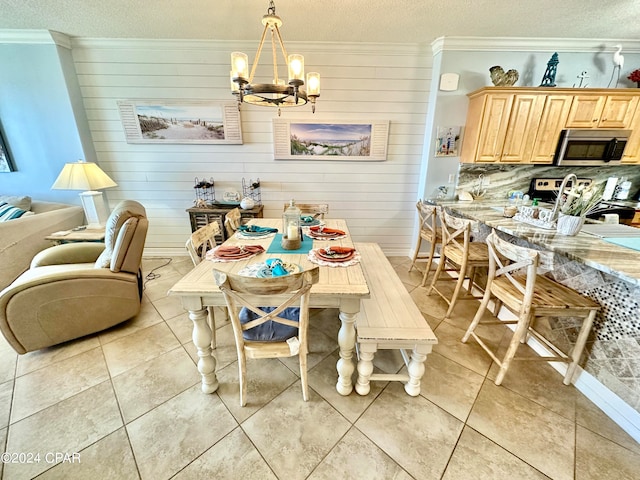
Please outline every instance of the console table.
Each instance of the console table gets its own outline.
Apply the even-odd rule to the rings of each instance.
[[[191,230],[193,232],[200,228],[213,222],[218,222],[221,232],[220,237],[216,239],[217,243],[221,243],[227,239],[224,227],[224,222],[226,214],[234,208],[239,208],[243,224],[254,218],[263,218],[263,205],[257,205],[251,209],[243,209],[234,204],[212,204],[205,208],[194,207],[186,209],[190,217]]]

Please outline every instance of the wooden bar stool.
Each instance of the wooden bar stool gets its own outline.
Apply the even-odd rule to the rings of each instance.
[[[426,265],[421,286],[425,285],[434,258],[441,258],[435,254],[436,246],[441,244],[442,240],[440,228],[437,225],[437,218],[439,214],[440,206],[427,204],[422,201],[417,201],[416,206],[418,213],[420,225],[420,230],[411,264],[408,271],[410,272],[416,265],[417,261],[426,261]],[[423,240],[427,241],[430,245],[430,247],[428,255],[420,255],[420,249]]]
[[[501,384],[512,360],[531,360],[565,362],[570,364],[564,378],[564,384],[569,385],[576,369],[599,306],[592,300],[565,286],[537,273],[538,268],[553,269],[553,254],[515,245],[499,238],[494,230],[486,239],[490,258],[489,274],[484,296],[477,312],[461,342],[466,342],[471,335],[500,367],[495,384]],[[533,328],[538,317],[581,317],[583,321],[575,345],[568,356]],[[499,360],[475,332],[478,324],[515,324],[516,328],[503,359]],[[499,299],[505,307],[518,316],[518,320],[502,321],[480,321],[492,295]],[[550,350],[550,356],[529,357],[513,359],[519,345],[526,342],[528,334],[532,335]]]
[[[427,294],[431,295],[434,290],[448,303],[449,307],[443,319],[448,319],[459,299],[479,299],[480,297],[473,296],[472,292],[477,267],[489,267],[489,259],[486,242],[471,242],[471,229],[478,223],[472,220],[456,217],[441,209],[441,222],[442,244],[439,264]],[[450,299],[441,291],[437,287],[437,281],[456,280],[456,286]],[[465,278],[469,280],[468,294],[459,298]],[[448,276],[440,279],[442,273],[459,271],[457,279]]]

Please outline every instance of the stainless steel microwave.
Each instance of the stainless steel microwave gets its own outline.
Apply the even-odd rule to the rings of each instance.
[[[582,166],[615,165],[620,163],[631,131],[627,130],[572,129],[562,130],[554,159],[554,164],[560,166]]]

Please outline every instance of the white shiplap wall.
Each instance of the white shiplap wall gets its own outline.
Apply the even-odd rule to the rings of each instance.
[[[390,120],[388,158],[386,162],[282,161],[273,160],[272,120],[277,114],[275,109],[243,105],[241,113],[244,145],[158,145],[126,143],[117,107],[117,100],[234,100],[229,90],[229,59],[231,50],[243,50],[252,57],[258,42],[111,40],[73,39],[72,53],[99,164],[119,185],[106,193],[111,205],[122,199],[136,199],[146,207],[150,221],[146,253],[162,255],[181,253],[190,230],[186,208],[192,206],[194,198],[194,177],[214,177],[218,199],[226,189],[241,191],[242,178],[261,181],[265,216],[279,216],[284,202],[294,197],[298,202],[329,202],[330,216],[346,218],[355,241],[379,242],[388,254],[408,255],[412,247],[418,184],[431,76],[431,54],[429,48],[416,45],[350,44],[287,44],[288,51],[305,54],[306,70],[321,72],[322,89],[315,116],[308,107],[283,109],[281,117],[289,119],[314,119],[323,121],[370,120]]]

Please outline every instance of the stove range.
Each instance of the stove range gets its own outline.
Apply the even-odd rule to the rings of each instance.
[[[531,199],[538,198],[540,201],[553,203],[556,199],[563,180],[563,178],[533,178],[530,183],[529,191],[527,193]],[[578,178],[578,185],[583,185],[588,188],[593,182],[593,180],[589,178]],[[566,189],[570,189],[573,185],[573,180],[569,180],[566,185]]]
[[[543,202],[554,203],[558,195],[563,178],[548,178],[533,178],[530,183],[530,187],[527,193],[531,199],[536,198]],[[595,207],[593,211],[587,215],[587,218],[599,220],[606,214],[618,214],[621,223],[630,223],[635,214],[635,208],[628,206],[617,204],[613,201],[603,201]],[[594,181],[589,178],[578,178],[578,185],[590,186]],[[571,188],[574,181],[569,181],[566,187]]]

